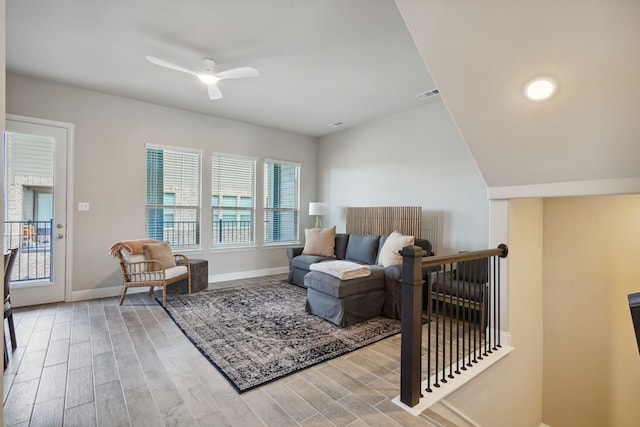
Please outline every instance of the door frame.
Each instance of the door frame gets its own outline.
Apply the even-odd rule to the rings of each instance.
[[[64,256],[64,266],[65,270],[64,279],[64,302],[71,301],[72,289],[72,272],[73,260],[71,255],[73,254],[73,190],[74,143],[75,139],[74,134],[74,124],[70,123],[13,114],[6,114],[4,132],[7,132],[6,121],[8,120],[30,124],[62,128],[66,130],[67,135],[66,148],[66,181],[65,230],[66,238]]]

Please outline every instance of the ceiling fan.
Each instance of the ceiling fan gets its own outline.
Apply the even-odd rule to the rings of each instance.
[[[235,68],[219,72],[215,72],[215,60],[208,58],[202,58],[202,71],[195,71],[153,56],[146,56],[147,60],[152,63],[169,69],[182,72],[196,76],[201,81],[207,85],[210,100],[217,100],[224,97],[217,85],[218,80],[245,78],[259,76],[258,70],[252,67],[243,67]]]

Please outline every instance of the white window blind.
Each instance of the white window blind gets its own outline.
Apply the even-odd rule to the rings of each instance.
[[[197,152],[154,146],[147,146],[146,154],[147,166],[146,209],[146,217],[147,237],[162,241],[169,241],[173,247],[198,247],[200,243],[200,198],[201,154]]]
[[[255,177],[256,159],[214,153],[212,157],[212,225],[212,246],[229,245],[242,245],[255,244]]]
[[[264,163],[264,219],[265,223],[264,240],[265,244],[298,242],[299,193],[299,181],[300,165],[292,163],[266,159]]]

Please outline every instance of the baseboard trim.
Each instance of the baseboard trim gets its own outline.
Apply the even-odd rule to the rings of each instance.
[[[119,285],[120,286],[115,286],[100,288],[84,290],[74,291],[71,292],[71,301],[78,301],[110,297],[119,296],[122,294],[123,286]],[[149,287],[141,287],[137,288],[130,288],[127,292],[127,294],[137,293],[144,292],[148,292]]]
[[[256,277],[288,273],[289,270],[287,266],[279,267],[246,271],[231,273],[208,275],[208,284],[224,281],[244,279]],[[122,294],[122,285],[75,291],[71,292],[71,301],[78,301],[119,296]],[[144,292],[148,292],[148,287],[138,287],[136,288],[130,288],[127,292],[127,294]]]
[[[500,335],[501,349],[486,356],[475,365],[473,369],[469,369],[456,376],[455,379],[438,388],[432,388],[433,391],[429,393],[423,393],[424,397],[420,399],[418,404],[412,407],[406,405],[400,401],[400,396],[395,397],[392,402],[411,414],[417,416],[425,410],[441,401],[455,391],[459,389],[513,351],[513,347],[511,347],[511,334],[501,330]],[[426,380],[421,383],[420,389],[423,390],[428,386]],[[442,377],[441,372],[431,377],[431,384],[433,384],[436,376]]]
[[[264,276],[288,273],[289,269],[286,265],[283,267],[278,267],[246,271],[237,272],[220,274],[209,275],[208,280],[210,284],[213,283],[232,280],[236,280]]]

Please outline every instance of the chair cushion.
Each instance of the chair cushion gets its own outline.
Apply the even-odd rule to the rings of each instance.
[[[156,243],[144,244],[143,248],[145,256],[149,260],[156,260],[160,262],[164,265],[165,269],[176,266],[175,260],[169,242],[162,242]],[[156,270],[160,269],[157,266],[151,265],[150,268],[152,270],[156,269]]]
[[[166,277],[167,279],[171,279],[177,277],[181,275],[187,274],[188,270],[187,266],[181,265],[180,266],[176,266],[168,268],[165,271]]]

